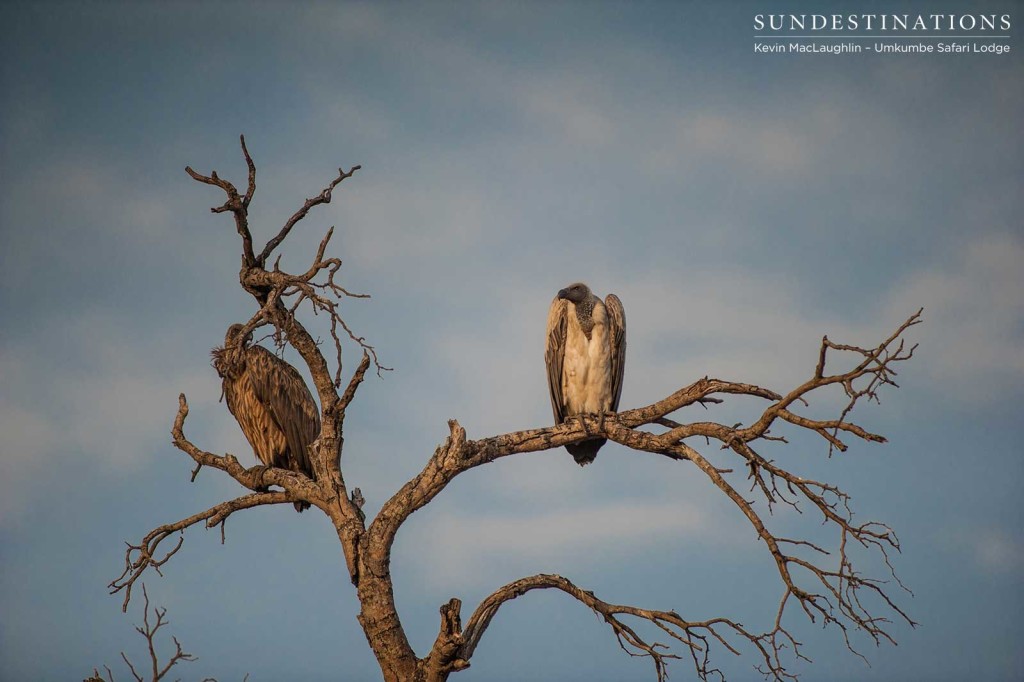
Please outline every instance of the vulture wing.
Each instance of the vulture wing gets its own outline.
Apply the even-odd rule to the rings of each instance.
[[[624,309],[620,300],[615,294],[609,294],[604,301],[608,316],[612,391],[611,410],[617,413],[623,384],[626,341],[626,323]]]
[[[309,458],[308,447],[318,436],[321,428],[318,408],[307,386],[297,370],[261,346],[252,346],[247,351],[247,364],[256,397],[267,410],[284,435],[292,460],[287,464],[313,477],[313,471]]]
[[[562,392],[562,378],[566,339],[567,327],[568,301],[556,297],[550,306],[546,331],[545,360],[550,397],[555,424],[560,424],[565,420],[564,403]]]

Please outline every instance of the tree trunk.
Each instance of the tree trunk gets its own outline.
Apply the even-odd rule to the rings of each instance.
[[[379,577],[363,573],[359,581],[358,592],[361,608],[358,619],[363,629],[369,645],[373,651],[381,668],[385,682],[408,682],[416,677],[418,661],[409,643],[395,608],[392,583],[389,573]]]

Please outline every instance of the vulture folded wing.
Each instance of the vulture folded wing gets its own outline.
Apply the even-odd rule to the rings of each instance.
[[[622,391],[626,343],[626,323],[624,309],[620,300],[615,294],[609,294],[604,301],[609,321],[609,332],[611,372],[613,396],[611,406],[612,412],[617,412]]]
[[[565,418],[562,390],[562,376],[567,327],[568,302],[563,299],[555,298],[550,306],[546,331],[545,360],[550,397],[555,424],[561,424]]]
[[[313,477],[313,471],[309,458],[308,446],[318,437],[320,429],[319,412],[311,394],[302,377],[296,369],[262,347],[254,346],[249,349],[247,359],[251,372],[253,387],[257,397],[270,413],[272,418],[284,434],[288,449],[293,460],[287,464]]]

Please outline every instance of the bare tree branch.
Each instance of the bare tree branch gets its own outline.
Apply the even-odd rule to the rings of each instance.
[[[175,652],[162,666],[156,650],[156,640],[158,631],[171,623],[166,618],[166,608],[156,607],[151,610],[155,621],[151,622],[149,597],[144,583],[142,587],[144,597],[143,626],[135,626],[135,630],[146,639],[150,666],[150,675],[149,682],[160,682],[174,666],[181,662],[195,662],[198,658],[184,651],[180,641],[172,635],[171,639],[175,645]],[[82,682],[114,682],[113,674],[109,666],[104,666],[107,676],[105,680],[95,667],[92,676]],[[120,654],[135,682],[144,682],[145,678],[138,671],[123,650]],[[200,682],[218,682],[215,678],[206,677]],[[247,673],[244,680],[248,679]]]
[[[356,391],[363,380],[370,363],[370,358],[368,353],[364,351],[361,362],[352,376],[348,385],[344,393],[341,398],[339,405],[340,409],[344,410],[351,402],[354,399]]]
[[[339,175],[318,195],[306,200],[303,206],[290,217],[277,235],[269,241],[259,256],[257,262],[259,266],[265,265],[267,259],[278,245],[285,239],[293,227],[308,214],[311,209],[318,205],[331,203],[333,189],[344,180],[352,176],[356,171],[361,169],[361,165],[355,165],[347,172],[339,168]],[[250,163],[251,177],[254,176],[254,168]]]
[[[256,169],[255,164],[246,146],[244,135],[240,135],[240,142],[245,160],[246,160],[248,171],[248,177],[247,190],[242,202],[242,207],[247,211],[250,203],[254,195],[256,187]]]
[[[621,617],[628,616],[652,623],[670,638],[683,645],[690,656],[695,672],[700,679],[705,680],[712,676],[724,679],[722,672],[710,665],[710,653],[712,646],[716,642],[733,655],[741,654],[728,640],[729,634],[741,637],[753,645],[767,665],[778,672],[777,677],[788,677],[763,635],[754,635],[738,623],[722,617],[704,621],[687,621],[674,611],[661,611],[608,603],[596,597],[593,593],[580,588],[562,576],[550,574],[540,574],[518,580],[501,587],[483,600],[474,612],[461,634],[463,645],[454,653],[462,663],[458,669],[468,667],[471,658],[484,633],[501,606],[505,603],[536,589],[557,589],[571,596],[592,610],[608,624],[621,648],[629,655],[647,657],[652,660],[659,682],[667,680],[667,661],[682,658],[670,652],[666,644],[647,640]]]
[[[166,609],[158,607],[153,608],[154,623],[150,623],[150,605],[145,585],[143,584],[144,605],[143,616],[143,626],[136,626],[136,631],[146,638],[151,670],[151,682],[158,682],[164,678],[171,668],[183,661],[190,662],[197,660],[192,654],[183,651],[181,644],[176,637],[172,637],[176,650],[162,667],[156,651],[155,642],[156,636],[159,630],[170,623],[166,618]],[[136,682],[143,682],[143,678],[136,670],[129,658],[122,652],[122,658],[128,666]]]
[[[160,569],[182,546],[184,539],[183,530],[205,521],[205,527],[210,528],[221,525],[223,542],[223,525],[227,518],[234,512],[258,506],[289,503],[297,500],[286,492],[261,492],[247,495],[217,504],[210,508],[174,523],[163,525],[149,532],[137,546],[126,542],[125,565],[123,573],[108,585],[113,595],[124,590],[125,594],[121,610],[126,613],[133,585],[144,573],[150,567],[162,576]],[[176,544],[170,549],[158,554],[160,543],[175,533],[179,533]]]
[[[219,187],[227,194],[227,200],[222,206],[211,208],[213,213],[231,212],[234,216],[237,231],[243,241],[243,263],[252,266],[255,262],[255,256],[253,251],[252,238],[248,223],[248,206],[255,191],[255,168],[244,142],[244,136],[241,136],[241,144],[249,169],[249,184],[244,199],[240,195],[233,184],[220,178],[216,171],[212,171],[210,176],[204,176],[187,166],[185,170],[193,179],[199,182]]]

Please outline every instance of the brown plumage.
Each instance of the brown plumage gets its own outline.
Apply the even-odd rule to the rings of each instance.
[[[311,393],[296,369],[261,346],[251,344],[251,332],[243,339],[238,336],[244,325],[234,324],[227,331],[224,347],[212,349],[212,364],[223,380],[223,395],[229,410],[236,419],[260,462],[266,466],[288,469],[315,478],[309,457],[309,445],[319,436],[321,427],[319,411]],[[295,502],[295,509],[300,512],[309,507],[307,502]]]
[[[611,293],[603,301],[593,294],[586,284],[579,282],[560,290],[550,306],[546,331],[545,360],[551,402],[555,423],[560,424],[575,415],[592,414],[601,415],[617,411],[623,384],[626,337],[625,315],[621,300]],[[564,446],[581,466],[593,462],[598,451],[607,441],[603,438],[594,438]]]

